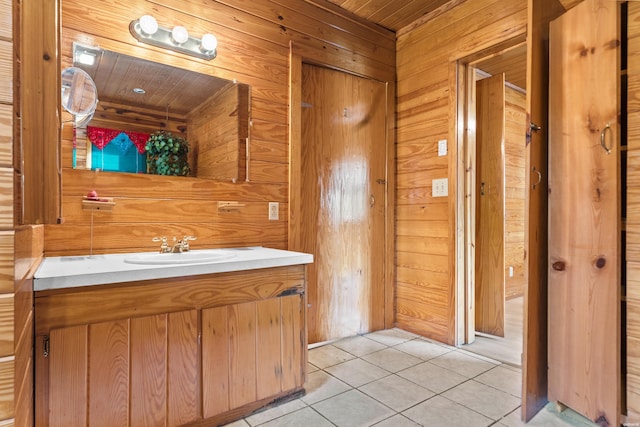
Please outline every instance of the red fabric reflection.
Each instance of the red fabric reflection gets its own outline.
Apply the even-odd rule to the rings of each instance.
[[[89,126],[87,128],[87,136],[93,145],[94,145],[101,150],[120,134],[122,133],[126,134],[136,147],[138,152],[142,154],[145,152],[145,146],[150,134],[146,133],[135,132]]]

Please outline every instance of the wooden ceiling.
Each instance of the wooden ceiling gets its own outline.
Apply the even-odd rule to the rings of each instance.
[[[418,19],[446,4],[456,0],[405,0],[401,1],[397,0],[328,0],[332,3],[355,14],[369,21],[396,32],[412,23]]]
[[[398,33],[409,31],[415,26],[436,16],[446,10],[454,7],[464,0],[328,0],[330,2],[360,17]],[[477,68],[491,75],[503,72],[506,74],[506,81],[522,89],[526,89],[526,48],[524,44],[512,49],[508,50],[499,55],[491,57],[476,64]],[[578,3],[582,0],[561,0],[565,5]]]

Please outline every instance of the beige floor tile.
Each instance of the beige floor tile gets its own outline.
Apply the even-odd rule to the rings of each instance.
[[[403,412],[403,415],[423,426],[436,427],[450,427],[454,426],[475,427],[483,427],[491,425],[494,421],[489,418],[445,398],[440,396],[436,396],[426,401]]]
[[[542,409],[526,424],[522,422],[521,417],[520,409],[515,410],[500,421],[500,423],[508,427],[598,427],[594,423],[570,410],[566,411],[561,414],[556,411],[554,403],[550,403]]]
[[[431,360],[429,362],[464,376],[468,378],[472,378],[482,373],[491,369],[497,365],[470,355],[465,354],[458,351],[453,351]]]
[[[257,426],[265,423],[269,421],[283,416],[284,415],[297,411],[308,406],[304,402],[298,399],[284,403],[275,407],[259,412],[244,419],[252,426]]]
[[[499,365],[490,370],[483,373],[475,378],[475,380],[486,385],[493,387],[517,397],[521,398],[522,388],[522,373],[518,370],[514,370],[503,365]]]
[[[309,351],[308,356],[308,361],[319,368],[322,369],[344,362],[348,360],[355,359],[353,355],[331,345],[327,345],[315,348]]]
[[[374,425],[374,427],[422,427],[418,424],[401,415],[396,415]]]
[[[492,387],[487,386],[474,380],[470,380],[459,385],[443,393],[442,396],[448,399],[484,415],[494,420],[499,420],[520,406],[520,399]]]
[[[360,390],[375,399],[398,412],[402,411],[434,396],[434,393],[408,380],[396,375],[391,375],[381,379],[360,387]]]
[[[365,361],[361,359],[355,359],[327,368],[325,371],[353,387],[358,387],[386,376],[390,375],[390,372]]]
[[[349,427],[370,426],[394,415],[394,411],[361,392],[357,390],[352,390],[330,399],[325,400],[314,405],[313,408],[337,426],[342,427]]]
[[[341,340],[333,344],[334,346],[359,357],[381,350],[387,347],[386,345],[363,336],[356,336]]]
[[[283,417],[278,418],[261,425],[261,427],[330,427],[334,425],[325,419],[324,417],[309,407],[300,410],[283,416]]]
[[[318,370],[320,369],[314,365],[310,363],[307,363],[307,374],[314,372]]]
[[[424,360],[429,360],[454,350],[451,348],[447,348],[424,340],[414,339],[415,340],[408,341],[395,346],[394,348],[401,351]]]
[[[307,381],[305,384],[306,395],[301,398],[301,400],[310,405],[344,392],[351,389],[350,386],[335,378],[323,371],[317,371],[307,375]]]
[[[454,387],[459,384],[467,380],[467,378],[461,375],[428,362],[423,363],[399,372],[396,374],[427,389],[433,392],[440,393]]]
[[[417,338],[418,336],[414,334],[398,329],[394,328],[375,332],[364,335],[364,337],[368,338],[389,346],[394,346],[407,341]]]
[[[390,372],[397,372],[423,362],[422,360],[418,358],[392,348],[388,348],[383,350],[363,356],[362,359],[386,370]]]

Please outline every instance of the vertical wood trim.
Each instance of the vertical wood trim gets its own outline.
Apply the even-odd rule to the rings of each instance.
[[[293,41],[290,46],[289,89],[289,180],[288,245],[289,250],[298,251],[302,251],[301,234],[301,173],[302,161],[301,132],[302,84],[302,57],[293,53]]]
[[[65,328],[51,331],[50,339],[51,345],[49,356],[49,405],[53,408],[64,408],[64,410],[57,410],[38,415],[45,417],[50,416],[49,423],[50,427],[86,427],[88,423],[88,404],[87,400],[88,392],[88,325]],[[37,357],[42,357],[40,353]]]
[[[168,349],[167,400],[167,424],[171,426],[184,424],[195,421],[201,418],[200,394],[201,386],[200,382],[198,332],[198,310],[182,311],[168,314],[167,342]]]
[[[56,223],[59,215],[59,202],[61,193],[60,160],[60,90],[59,27],[60,5],[59,0],[43,0],[39,2],[22,2],[22,19],[21,28],[29,28],[29,33],[22,36],[20,50],[22,59],[21,90],[22,120],[22,156],[21,172],[24,180],[23,195],[24,206],[23,219],[25,224],[48,223]]]
[[[89,341],[88,366],[89,388],[88,394],[89,402],[89,425],[102,425],[127,427],[129,423],[129,323],[127,319],[119,321],[102,323],[89,326]],[[70,405],[67,400],[66,405]]]
[[[130,345],[131,349],[130,378],[131,389],[130,404],[130,425],[135,426],[164,427],[166,423],[167,403],[167,314],[133,318],[130,321]]]
[[[257,313],[256,330],[256,348],[259,353],[256,357],[256,374],[257,398],[262,399],[272,395],[277,394],[282,390],[282,386],[281,381],[283,368],[282,364],[281,307],[281,302],[282,298],[275,298],[256,302]]]
[[[384,210],[385,222],[385,241],[383,289],[384,299],[384,329],[395,327],[396,323],[395,282],[396,277],[395,272],[396,267],[395,262],[395,183],[396,169],[395,165],[396,153],[396,96],[397,92],[396,87],[396,80],[386,82],[386,89],[387,103],[385,116],[387,131],[386,141],[385,178],[386,183],[385,188],[385,206]]]
[[[229,369],[230,339],[228,322],[229,316],[227,306],[218,308],[206,309],[202,311],[203,336],[202,341],[202,350],[203,360],[202,367],[203,389],[203,413],[205,419],[229,410]]]
[[[230,347],[229,389],[230,410],[256,400],[256,359],[257,355],[256,338],[256,302],[249,302],[229,307],[229,335]]]
[[[459,225],[463,218],[458,217],[459,204],[456,196],[460,189],[458,179],[459,161],[462,151],[457,149],[453,150],[448,149],[448,153],[450,157],[447,168],[448,190],[447,204],[448,218],[448,239],[451,248],[448,258],[448,283],[450,283],[449,298],[447,309],[447,319],[449,327],[447,329],[447,344],[457,344],[461,337],[457,336],[459,320],[457,315],[458,303],[458,295],[456,291],[459,287],[460,274],[464,267],[464,262],[458,265],[460,252],[459,231]],[[457,147],[458,141],[457,136],[459,123],[458,110],[458,90],[449,90],[448,109],[448,114],[452,121],[449,125],[447,136],[447,145]],[[449,88],[458,88],[458,61],[449,61],[448,66],[448,78]]]
[[[293,295],[281,298],[282,310],[282,348],[281,352],[282,368],[282,391],[286,391],[301,387],[304,383],[303,374],[306,364],[303,364],[303,355],[304,349],[302,337],[299,335],[307,333],[303,328],[302,318],[305,308],[303,295]]]

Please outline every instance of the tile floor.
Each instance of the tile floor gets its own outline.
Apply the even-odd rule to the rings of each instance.
[[[520,421],[521,373],[519,369],[485,357],[429,340],[398,329],[392,329],[345,339],[310,350],[306,396],[257,413],[226,426],[231,427],[263,426],[272,427],[376,426],[381,427],[438,426],[488,426],[513,427],[525,425]],[[549,427],[580,426],[586,427],[595,425],[568,410],[558,414],[552,405],[548,405],[527,425]]]

